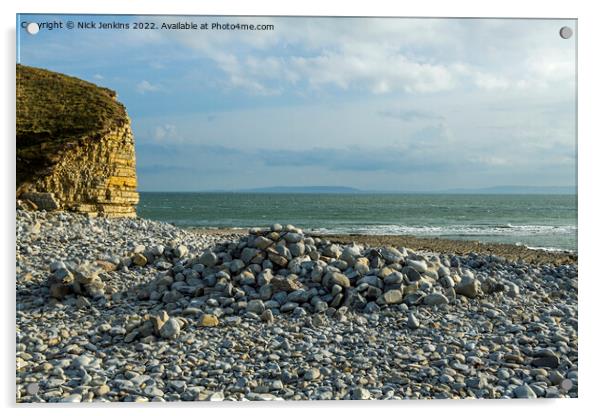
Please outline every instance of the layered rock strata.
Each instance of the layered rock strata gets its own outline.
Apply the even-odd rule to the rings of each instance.
[[[29,207],[47,210],[65,210],[83,213],[93,216],[116,217],[135,217],[138,200],[134,142],[129,119],[124,106],[116,100],[116,94],[112,91],[78,79],[49,71],[17,65],[17,199],[28,201]]]

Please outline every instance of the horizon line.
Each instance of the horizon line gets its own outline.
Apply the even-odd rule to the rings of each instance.
[[[495,189],[487,190],[487,188],[463,189],[430,190],[426,191],[398,190],[367,190],[357,189],[346,191],[326,190],[322,191],[318,190],[288,190],[276,191],[267,189],[263,190],[259,189],[238,189],[228,190],[224,189],[202,190],[138,190],[139,193],[232,193],[275,194],[375,194],[491,194],[526,194],[553,195],[557,194],[572,195],[577,195],[577,187],[567,187],[565,191],[555,192],[551,188],[547,193],[545,189],[539,188],[539,190],[535,189],[531,192],[527,189],[521,190],[500,190],[496,192]]]

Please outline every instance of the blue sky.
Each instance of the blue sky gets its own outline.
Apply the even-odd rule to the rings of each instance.
[[[576,27],[573,20],[505,20],[357,18],[191,17],[65,16],[21,15],[21,21],[167,22],[233,22],[274,25],[274,31],[110,30],[43,30],[33,37],[21,29],[18,34],[20,63],[66,73],[115,90],[129,111],[135,136],[140,189],[162,191],[231,190],[269,186],[348,186],[377,191],[432,191],[451,188],[473,188],[510,185],[561,186],[576,184],[575,36],[565,41],[557,34],[561,26]]]

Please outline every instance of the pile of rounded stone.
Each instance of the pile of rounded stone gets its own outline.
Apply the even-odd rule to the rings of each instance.
[[[372,248],[355,245],[340,246],[323,239],[305,235],[302,230],[291,225],[283,226],[275,224],[268,229],[250,229],[249,234],[236,241],[217,244],[197,255],[189,255],[185,246],[175,247],[176,255],[170,257],[174,264],[162,260],[162,247],[134,253],[130,263],[142,266],[148,263],[149,250],[159,271],[155,279],[138,289],[138,300],[158,303],[171,312],[186,315],[202,314],[209,309],[210,313],[202,319],[209,320],[223,316],[247,314],[271,323],[275,315],[291,313],[298,318],[309,313],[342,316],[349,310],[367,313],[377,312],[383,308],[405,308],[421,305],[433,307],[459,302],[457,296],[470,298],[501,292],[513,297],[518,294],[518,286],[513,283],[474,273],[467,268],[461,267],[458,258],[441,255],[422,256],[404,248],[400,249],[389,247]],[[150,325],[150,315],[135,330],[135,335],[129,337],[130,342],[138,335],[142,336],[161,333],[156,324]],[[179,331],[169,330],[166,337],[173,337]],[[410,317],[409,325],[419,325]],[[170,328],[177,327],[177,322],[172,322]]]
[[[160,270],[170,270],[179,259],[184,258],[188,253],[188,248],[172,240],[167,246],[156,245],[149,249],[142,245],[137,245],[133,250],[131,256],[122,257],[116,256],[108,256],[106,260],[84,261],[80,263],[57,261],[52,262],[49,266],[51,273],[47,280],[50,297],[61,301],[70,295],[75,295],[79,298],[84,297],[99,299],[115,293],[115,289],[106,285],[102,277],[102,273],[115,271],[128,272],[130,267],[141,267],[151,263]]]

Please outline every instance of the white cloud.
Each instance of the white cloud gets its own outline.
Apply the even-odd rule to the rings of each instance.
[[[160,143],[164,142],[173,141],[178,138],[177,134],[177,130],[176,126],[172,124],[167,123],[160,125],[156,126],[152,132],[151,136],[155,142]]]
[[[475,85],[481,88],[487,90],[506,89],[510,87],[511,85],[510,81],[502,77],[490,74],[486,74],[478,72],[473,73]]]
[[[242,18],[220,18],[228,22],[255,23],[272,23],[276,30],[261,32],[207,31],[201,36],[191,36],[189,32],[161,33],[162,37],[145,38],[159,40],[164,43],[174,40],[202,57],[212,59],[225,75],[227,87],[241,89],[256,95],[271,95],[280,93],[288,88],[296,88],[304,94],[306,85],[317,91],[326,88],[366,91],[376,95],[400,92],[412,94],[433,93],[463,88],[469,86],[488,91],[552,87],[552,83],[574,77],[573,45],[559,38],[553,21],[490,20],[408,19],[298,18]]]
[[[260,95],[272,95],[277,93],[277,90],[269,88],[258,80],[259,74],[262,69],[257,63],[250,58],[245,62],[241,62],[237,56],[231,53],[216,53],[213,58],[217,65],[228,75],[228,86],[232,88],[240,88],[252,93]]]
[[[146,80],[143,80],[137,84],[136,87],[136,91],[141,94],[144,94],[148,92],[155,92],[160,90],[160,89],[159,85],[157,85],[153,84]]]
[[[416,62],[399,53],[391,53],[387,50],[375,48],[369,52],[362,51],[356,52],[332,53],[326,53],[319,56],[307,58],[297,57],[292,59],[290,67],[303,78],[313,87],[318,87],[326,85],[334,85],[342,89],[348,89],[355,86],[361,89],[365,89],[377,94],[387,93],[393,91],[400,91],[416,93],[444,91],[453,88],[455,80],[449,68],[442,65]]]
[[[215,31],[204,32],[202,36],[191,36],[189,32],[164,33],[162,38],[144,36],[145,42],[154,40],[163,43],[168,43],[170,39],[189,48],[200,57],[210,58],[225,73],[228,87],[242,89],[254,94],[265,95],[278,94],[285,85],[302,88],[307,84],[313,88],[333,87],[345,90],[352,88],[369,91],[375,94],[382,94],[400,91],[416,93],[449,90],[454,84],[453,76],[443,62],[424,62],[400,52],[400,46],[414,42],[418,45],[449,44],[449,36],[436,36],[456,24],[440,20],[354,19],[328,19],[226,18],[244,23],[273,23],[275,31],[257,32]]]
[[[575,81],[576,70],[575,69],[575,60],[570,57],[563,59],[557,56],[551,56],[547,57],[532,57],[526,62],[529,72],[539,79],[547,83],[562,81]]]

